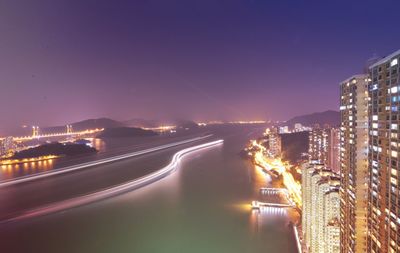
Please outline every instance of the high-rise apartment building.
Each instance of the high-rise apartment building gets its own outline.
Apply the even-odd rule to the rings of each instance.
[[[328,163],[327,162],[328,150],[328,141],[329,139],[328,134],[328,130],[330,129],[321,128],[317,126],[313,128],[313,129],[309,134],[309,151],[310,159],[315,160],[317,160],[324,164]]]
[[[341,253],[353,253],[366,252],[367,244],[367,210],[368,188],[368,169],[367,165],[368,153],[368,75],[363,74],[351,77],[340,84],[340,93],[341,97],[340,102],[341,117],[340,136],[340,168],[341,181],[340,192],[341,203],[340,206],[340,217]]]
[[[400,186],[399,151],[400,143],[399,139],[400,109],[400,92],[399,79],[400,49],[392,54],[382,59],[370,66],[370,77],[369,94],[370,98],[369,109],[369,170],[368,222],[368,252],[385,252],[396,253],[400,252]]]
[[[329,140],[329,147],[328,152],[327,167],[331,169],[332,169],[332,171],[339,174],[340,172],[340,129],[338,128],[332,128],[330,129]]]
[[[6,137],[2,140],[0,140],[0,157],[3,156],[7,156],[11,155],[15,152],[16,146],[13,137]]]
[[[338,235],[339,233],[339,227],[337,222],[334,221],[339,219],[340,201],[338,190],[340,180],[336,174],[332,172],[332,170],[326,168],[324,164],[321,164],[316,161],[310,161],[312,162],[302,165],[302,197],[303,201],[302,224],[302,229],[304,242],[308,252],[316,253],[329,252],[339,252],[340,239]]]
[[[324,213],[324,225],[325,223],[324,232],[324,253],[340,253],[340,225],[339,221],[340,209],[340,203],[339,186],[336,186],[331,188],[329,191],[325,193],[324,200],[326,208],[326,213]],[[341,179],[337,178],[337,183]]]
[[[312,220],[311,212],[312,210],[311,199],[313,191],[311,182],[312,174],[315,170],[319,170],[323,169],[324,165],[319,163],[319,161],[315,160],[311,160],[310,162],[302,165],[302,176],[301,180],[302,184],[301,190],[302,188],[302,230],[303,242],[308,250],[311,246],[311,234],[312,236],[311,229]]]
[[[314,160],[318,160],[336,173],[338,173],[340,168],[339,158],[340,140],[340,133],[339,129],[327,127],[328,128],[320,128],[317,126],[315,126],[309,135],[309,151],[310,159]]]
[[[281,154],[281,137],[279,134],[278,128],[274,127],[269,130],[268,132],[268,136],[269,150],[271,156],[276,157],[280,156]]]
[[[279,128],[279,133],[281,134],[290,133],[289,128],[288,126],[282,126],[280,127]]]
[[[0,140],[0,158],[6,154],[5,148],[4,145],[3,140]]]

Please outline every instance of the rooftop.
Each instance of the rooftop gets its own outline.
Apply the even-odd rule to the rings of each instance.
[[[351,80],[356,79],[364,79],[368,77],[368,74],[356,74],[358,75],[354,75],[348,78],[341,82],[340,81],[340,85],[344,84],[351,81]]]
[[[369,66],[369,69],[373,68],[384,63],[385,63],[393,58],[394,58],[399,55],[400,55],[400,49],[396,51],[389,55],[385,57],[373,64]]]

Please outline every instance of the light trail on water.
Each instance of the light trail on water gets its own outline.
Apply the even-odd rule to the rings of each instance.
[[[1,222],[2,223],[12,222],[58,212],[98,201],[140,188],[153,183],[167,176],[176,170],[180,161],[187,155],[199,151],[214,147],[223,144],[223,140],[218,140],[184,149],[174,154],[173,158],[169,164],[157,171],[131,181],[109,188],[93,193],[85,195],[55,203],[42,207],[24,212],[24,213],[13,218],[8,219]]]
[[[4,187],[8,186],[40,179],[52,176],[58,175],[91,167],[104,164],[121,160],[142,155],[157,151],[196,141],[203,140],[213,135],[206,135],[208,136],[198,137],[186,140],[163,145],[156,147],[134,152],[130,153],[102,159],[90,162],[80,164],[66,167],[58,169],[51,171],[43,172],[32,175],[25,176],[14,179],[4,181],[0,182],[0,187]]]

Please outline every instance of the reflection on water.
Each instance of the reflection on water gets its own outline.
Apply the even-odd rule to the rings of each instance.
[[[93,147],[100,152],[102,152],[106,150],[106,144],[104,140],[97,138],[89,138],[91,139],[87,139],[91,141],[91,146]]]
[[[0,180],[6,180],[37,173],[46,171],[61,167],[69,162],[73,162],[76,158],[72,157],[62,157],[60,158],[48,159],[36,161],[30,161],[7,165],[0,165]],[[87,138],[90,142],[89,145],[90,145],[100,152],[106,151],[106,144],[104,140],[96,138]]]
[[[277,202],[283,201],[280,194],[261,194],[260,187],[281,187],[279,180],[272,178],[238,155],[247,142],[249,131],[236,130],[229,131],[224,129],[222,136],[224,145],[215,149],[206,150],[185,158],[176,172],[154,184],[104,201],[35,220],[35,222],[25,223],[0,235],[7,242],[20,249],[20,252],[92,252],[101,253],[115,252],[166,253],[170,252],[213,253],[248,253],[274,252],[285,253],[297,252],[292,230],[287,224],[299,218],[295,210],[284,208],[266,208],[258,211],[252,209],[250,204],[253,200]],[[121,165],[130,166],[134,169],[148,164],[131,164],[128,162],[109,164],[109,171],[117,171]],[[43,241],[65,242],[69,247],[61,247],[56,243],[38,243]],[[95,180],[88,182],[95,185]],[[24,244],[17,243],[24,240]]]
[[[47,159],[49,160],[45,160],[33,162],[26,162],[18,164],[8,165],[2,165],[0,168],[1,168],[0,173],[0,180],[5,180],[23,176],[30,174],[47,171],[51,169],[53,169],[54,161],[56,159]]]
[[[273,227],[279,227],[291,231],[290,223],[297,223],[299,219],[299,214],[296,209],[285,207],[281,207],[263,206],[258,209],[251,209],[250,205],[249,215],[250,231],[255,236],[260,236]],[[266,172],[260,167],[252,163],[251,173],[253,177],[253,200],[268,203],[289,204],[289,202],[286,191],[281,189],[285,189],[281,178],[273,176]]]

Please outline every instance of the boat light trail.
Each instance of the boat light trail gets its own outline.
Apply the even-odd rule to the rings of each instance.
[[[206,135],[208,136],[198,137],[178,142],[163,145],[156,147],[134,152],[126,154],[98,160],[70,166],[58,169],[51,171],[43,172],[32,175],[25,176],[14,179],[4,181],[0,182],[0,187],[3,187],[17,184],[31,181],[53,176],[91,167],[125,159],[138,156],[157,151],[196,141],[202,140],[213,135]]]
[[[23,220],[24,219],[31,218],[57,212],[98,201],[140,188],[155,182],[167,176],[176,170],[180,162],[184,157],[185,155],[217,146],[223,144],[223,140],[218,140],[184,149],[174,154],[173,158],[169,164],[157,171],[131,181],[109,188],[93,193],[58,202],[42,207],[28,211],[18,216],[2,221],[1,223]]]

